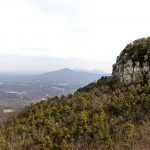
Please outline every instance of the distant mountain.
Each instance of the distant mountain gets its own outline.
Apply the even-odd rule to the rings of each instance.
[[[95,81],[101,77],[102,75],[103,74],[92,73],[84,71],[78,71],[67,68],[65,68],[63,69],[54,71],[43,74],[39,76],[40,78],[40,80],[46,80],[50,82],[64,82],[79,83],[88,83],[94,81]]]
[[[78,89],[90,83],[95,81],[101,77],[101,75],[99,74],[90,73],[81,71],[77,71],[66,68],[59,70],[36,75],[0,75],[0,110],[4,110],[2,109],[6,107],[4,106],[12,107],[16,107],[23,106],[32,102],[36,102],[41,99],[56,96],[67,95],[72,93]]]

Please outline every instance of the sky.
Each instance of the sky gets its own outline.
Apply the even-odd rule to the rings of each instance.
[[[74,68],[80,68],[92,70],[97,69],[103,70],[107,72],[111,72],[112,64],[115,63],[116,58],[127,44],[139,38],[150,36],[150,10],[149,8],[150,4],[149,0],[41,0],[1,0],[0,3],[0,72],[6,72],[10,71],[17,72],[44,72],[54,70],[65,67]]]

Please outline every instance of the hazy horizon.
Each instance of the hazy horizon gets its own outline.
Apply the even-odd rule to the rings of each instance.
[[[0,74],[37,74],[44,73],[61,69],[65,68],[69,68],[74,70],[79,69],[90,70],[88,71],[96,70],[100,70],[107,73],[111,73],[111,68],[108,66],[110,66],[108,62],[96,61],[92,61],[77,59],[71,59],[73,58],[67,59],[53,58],[42,56],[27,56],[9,55],[5,55],[1,56],[0,54]],[[10,66],[9,68],[6,66]],[[103,67],[100,67],[101,66]]]
[[[117,0],[110,1],[108,0],[103,1],[101,0],[42,0],[44,1],[36,0],[6,0],[4,1],[0,1],[0,18],[1,22],[0,25],[0,73],[11,72],[9,73],[17,72],[30,73],[45,72],[65,68],[75,68],[91,70],[96,69],[111,73],[113,63],[115,62],[116,58],[127,44],[139,38],[150,36],[150,32],[149,28],[150,24],[150,17],[149,0],[128,1],[130,0],[123,1]]]

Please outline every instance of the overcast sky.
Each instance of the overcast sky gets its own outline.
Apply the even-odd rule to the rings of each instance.
[[[138,38],[150,36],[150,0],[1,0],[0,5],[0,72],[9,70],[20,71],[24,70],[25,71],[48,71],[64,67],[91,69],[100,69],[106,71],[111,72],[111,66],[115,61],[116,57],[125,46],[128,43]],[[48,61],[37,61],[41,58],[42,60],[46,59]],[[74,63],[70,63],[70,60],[75,60]]]

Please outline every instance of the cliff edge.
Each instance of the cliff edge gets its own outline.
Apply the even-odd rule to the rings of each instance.
[[[116,76],[120,78],[120,82],[121,81],[127,84],[131,83],[135,83],[139,78],[144,76],[145,77],[150,77],[150,37],[146,38],[142,38],[134,41],[126,46],[121,53],[119,57],[118,55],[116,62],[113,66],[112,76]]]

